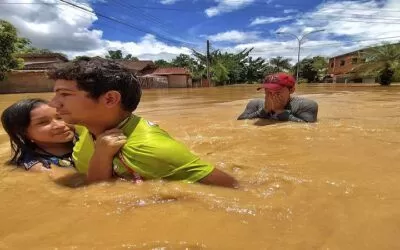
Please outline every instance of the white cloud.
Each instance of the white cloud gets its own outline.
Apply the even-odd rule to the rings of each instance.
[[[214,0],[217,4],[217,6],[211,7],[205,10],[206,16],[211,17],[219,15],[223,13],[228,13],[233,11],[238,10],[247,6],[254,2],[256,0]]]
[[[169,60],[181,53],[190,54],[190,50],[185,47],[168,45],[149,34],[134,42],[115,41],[104,39],[102,30],[93,29],[93,24],[98,18],[95,14],[85,13],[79,10],[64,5],[18,4],[1,4],[0,9],[0,17],[14,24],[18,29],[21,36],[31,39],[34,46],[65,53],[71,57],[79,55],[105,55],[108,50],[121,49],[125,55],[129,53],[142,59],[164,59]],[[331,56],[359,49],[385,40],[390,41],[400,41],[400,11],[392,11],[400,8],[400,0],[387,0],[378,4],[375,0],[362,1],[354,1],[326,2],[320,5],[313,11],[296,15],[291,24],[286,24],[271,32],[282,31],[300,35],[316,29],[325,29],[326,31],[309,36],[302,46],[301,57],[320,55]],[[227,31],[205,36],[214,42],[232,41],[237,45],[233,47],[219,49],[238,51],[247,48],[254,47],[253,55],[268,58],[279,55],[297,60],[297,41],[289,36],[273,36],[267,39],[261,37],[261,33],[254,31],[227,30]],[[239,10],[254,1],[224,0],[213,0],[219,4],[214,8],[222,8],[215,13],[221,14],[229,8],[221,7],[224,4],[231,3],[230,11]],[[264,24],[286,17],[259,17],[251,21],[256,23],[265,20]],[[58,3],[58,0],[44,0],[48,3]],[[391,39],[375,40],[383,37],[396,37]],[[36,2],[39,0],[25,0],[24,2]],[[90,9],[90,4],[86,3],[84,7]],[[16,2],[13,0],[0,0],[8,2]]]
[[[161,0],[160,3],[166,5],[171,5],[181,0]]]
[[[291,40],[283,41],[271,39],[249,43],[245,43],[239,44],[233,47],[223,49],[224,51],[237,52],[241,51],[244,49],[254,48],[250,54],[253,58],[260,57],[267,59],[275,57],[280,56],[291,59],[291,63],[293,64],[297,62],[297,58],[298,46],[297,41]],[[319,55],[326,56],[334,55],[338,52],[338,48],[330,46],[325,47],[325,48],[320,45],[327,44],[331,44],[337,42],[334,40],[327,40],[325,41],[309,41],[305,43],[301,50],[301,58],[311,57]],[[345,46],[347,45],[342,44],[341,49],[345,51],[350,51],[358,49],[353,45]]]
[[[242,42],[258,40],[259,38],[259,32],[242,32],[235,30],[225,32],[212,35],[208,37],[210,41],[217,42],[227,41],[230,42]]]
[[[102,31],[89,29],[91,25],[98,18],[93,14],[89,13],[85,13],[75,8],[71,8],[64,5],[46,5],[38,4],[16,5],[11,4],[9,5],[2,5],[0,9],[0,14],[1,18],[11,22],[18,30],[21,35],[30,39],[34,45],[44,48],[62,50],[70,49],[71,50],[86,50],[90,48],[98,48],[101,44],[100,40],[102,35]],[[80,5],[87,9],[92,10],[89,5],[80,3]],[[57,1],[48,1],[46,3],[54,3]]]
[[[338,2],[329,2],[322,4],[313,12],[306,13],[301,17],[297,19],[295,23],[281,27],[278,31],[282,31],[300,34],[310,30],[321,29],[325,29],[325,34],[318,34],[323,37],[328,35],[335,36],[346,37],[351,40],[363,40],[374,39],[382,37],[387,37],[400,36],[400,12],[389,11],[389,9],[400,9],[400,1],[394,0],[387,0],[384,6],[381,6],[376,2],[372,0],[367,2],[363,1],[356,2],[352,1]]]
[[[295,9],[285,9],[284,12],[285,14],[296,13],[299,11]]]
[[[270,33],[282,32],[291,33],[300,36],[308,32],[321,29],[326,30],[306,37],[301,48],[301,58],[319,55],[326,56],[333,56],[364,48],[371,45],[379,44],[383,41],[395,42],[400,41],[400,11],[392,11],[400,8],[400,1],[396,0],[388,0],[383,3],[378,3],[373,0],[367,1],[330,1],[317,6],[315,10],[303,14],[297,15],[292,23],[283,25]],[[254,47],[252,55],[268,58],[276,56],[283,56],[293,59],[292,62],[297,61],[297,52],[298,44],[296,39],[291,35],[286,36],[282,35],[275,35],[269,39],[251,43],[242,43],[228,49],[238,51],[247,48]],[[275,19],[264,17],[258,17],[252,21],[252,25],[258,24],[265,19],[266,23]]]
[[[288,16],[284,17],[258,17],[253,20],[250,24],[250,26],[252,26],[264,24],[276,23],[285,21],[294,19],[294,17],[292,16]]]
[[[147,34],[138,42],[127,42],[104,40],[102,42],[103,46],[98,49],[85,51],[84,54],[90,56],[103,55],[107,54],[107,50],[121,50],[125,54],[131,54],[137,57],[142,60],[159,59],[169,60],[173,58],[182,53],[186,54],[190,54],[191,50],[187,48],[183,47],[176,47],[167,45],[164,43],[157,40],[153,35]],[[77,56],[82,54],[79,52],[70,52],[66,51],[69,55],[73,57]]]
[[[108,50],[121,49],[125,55],[129,53],[141,59],[147,59],[151,57],[159,59],[170,59],[172,55],[177,55],[181,53],[189,54],[190,50],[188,48],[176,46],[170,46],[158,40],[152,35],[146,34],[137,42],[125,42],[108,40],[103,38],[103,32],[100,30],[92,29],[93,22],[97,20],[97,15],[90,13],[86,13],[74,8],[64,5],[20,4],[3,4],[0,9],[0,18],[12,23],[18,29],[20,36],[30,39],[34,47],[49,49],[53,51],[65,53],[71,58],[78,55],[101,56],[106,54]],[[92,10],[89,4],[78,3],[87,9]],[[55,0],[46,0],[45,3],[59,3]],[[8,2],[16,2],[11,0],[4,0]],[[32,4],[38,0],[31,0]]]

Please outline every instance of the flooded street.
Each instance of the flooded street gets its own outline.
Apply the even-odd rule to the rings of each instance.
[[[262,98],[264,93],[255,91],[256,86],[238,86],[196,89],[160,89],[144,90],[143,97],[136,114],[157,123],[174,137],[190,147],[192,151],[238,179],[241,184],[240,190],[234,190],[194,184],[190,185],[157,181],[136,185],[122,181],[92,185],[87,187],[71,188],[54,181],[46,174],[29,173],[3,164],[10,156],[8,138],[0,129],[0,224],[0,249],[308,249],[400,249],[400,167],[400,85],[388,87],[370,86],[364,87],[300,86],[295,93],[316,100],[319,104],[318,122],[314,124],[280,123],[272,124],[266,121],[236,119],[251,98]],[[50,98],[52,93],[34,94],[0,95],[0,113],[7,106],[24,97]]]

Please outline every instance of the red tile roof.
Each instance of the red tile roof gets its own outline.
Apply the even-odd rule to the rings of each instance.
[[[187,69],[180,67],[169,67],[167,68],[158,68],[153,72],[151,73],[154,75],[189,75],[190,73]]]
[[[63,54],[59,53],[27,53],[25,54],[17,54],[16,57],[24,59],[35,58],[57,58],[61,60],[61,61],[68,62],[68,58],[66,58]]]

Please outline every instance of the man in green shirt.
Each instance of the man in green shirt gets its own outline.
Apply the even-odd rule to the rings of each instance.
[[[55,107],[60,115],[66,122],[77,125],[76,130],[79,138],[74,147],[73,157],[77,171],[87,174],[87,182],[91,182],[107,180],[115,176],[132,179],[138,181],[153,179],[177,180],[192,183],[196,182],[227,187],[237,187],[238,183],[234,178],[211,165],[190,152],[188,148],[171,137],[156,125],[131,113],[138,107],[141,96],[141,89],[138,80],[125,68],[111,60],[96,58],[85,58],[60,65],[50,73],[50,78],[55,80],[55,95],[49,104]]]

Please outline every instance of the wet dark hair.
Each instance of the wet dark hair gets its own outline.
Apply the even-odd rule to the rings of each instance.
[[[30,124],[31,120],[31,111],[41,105],[49,103],[47,101],[42,99],[36,98],[30,99],[24,99],[17,102],[5,109],[1,115],[1,119],[2,125],[8,136],[9,134],[12,153],[12,157],[7,163],[15,165],[20,165],[22,160],[26,154],[33,153],[36,147],[34,143],[27,137],[27,129]]]
[[[137,107],[141,98],[141,88],[138,79],[126,68],[112,60],[97,57],[91,58],[87,57],[83,57],[73,61],[57,65],[55,68],[48,73],[49,78],[55,80],[61,79],[66,80],[73,80],[77,82],[78,89],[88,92],[88,96],[94,99],[98,99],[102,95],[111,90],[118,91],[121,96],[121,105],[123,110],[133,112]]]

